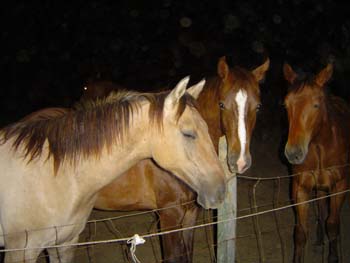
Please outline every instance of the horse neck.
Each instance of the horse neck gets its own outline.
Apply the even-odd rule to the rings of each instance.
[[[219,104],[219,94],[222,83],[219,77],[215,77],[208,80],[206,84],[197,101],[199,106],[199,111],[202,116],[208,125],[209,133],[214,144],[216,151],[218,148],[219,139],[223,134],[221,127],[220,113]]]
[[[79,173],[85,174],[83,175],[87,177],[85,184],[89,183],[90,189],[88,190],[92,194],[97,193],[102,188],[110,183],[119,176],[126,172],[130,168],[143,159],[150,158],[151,156],[150,148],[148,144],[151,133],[152,135],[153,128],[150,124],[148,112],[149,106],[147,105],[142,106],[142,110],[135,111],[127,133],[124,137],[122,142],[116,142],[108,149],[103,149],[100,155],[97,157],[92,156],[83,160],[79,164]]]
[[[311,142],[317,144],[321,144],[325,146],[328,145],[333,145],[335,141],[337,136],[342,128],[342,122],[346,121],[347,120],[342,120],[342,115],[337,112],[338,111],[333,109],[330,101],[327,101],[326,104],[325,110],[321,117],[322,118],[319,125],[319,129],[317,130],[313,139]]]

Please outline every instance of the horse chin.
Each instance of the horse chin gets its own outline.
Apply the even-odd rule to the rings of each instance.
[[[287,157],[288,160],[290,164],[295,165],[299,165],[303,163],[305,159],[305,157],[301,159],[296,159],[298,160],[292,159],[292,160]]]
[[[251,166],[246,166],[242,169],[238,169],[237,165],[235,164],[233,165],[229,165],[229,171],[234,174],[244,174],[250,167]]]
[[[205,209],[217,209],[219,205],[221,202],[221,201],[219,202],[215,201],[217,202],[212,202],[207,198],[203,197],[202,193],[197,195],[197,200],[198,204],[202,206]]]
[[[250,167],[251,166],[246,166],[241,169],[238,169],[237,173],[240,174],[242,174],[246,172]]]

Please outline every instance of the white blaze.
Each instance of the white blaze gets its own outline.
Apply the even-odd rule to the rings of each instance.
[[[240,154],[237,163],[238,172],[242,171],[246,164],[245,157],[244,159],[245,154],[247,131],[246,132],[245,117],[245,109],[247,101],[247,94],[244,90],[240,89],[238,93],[236,95],[235,100],[237,104],[238,110],[238,135],[240,142]]]

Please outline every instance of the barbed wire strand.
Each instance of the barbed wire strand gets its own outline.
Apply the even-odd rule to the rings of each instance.
[[[96,223],[105,221],[116,220],[123,218],[124,218],[152,213],[164,210],[192,204],[195,204],[196,200],[193,200],[179,204],[176,204],[171,206],[144,211],[136,213],[129,214],[101,219],[89,220],[84,223],[85,222],[82,222],[74,224],[68,224],[56,226],[55,227],[59,228],[76,226],[77,225],[81,224]],[[258,180],[263,181],[290,178],[294,177],[303,173],[310,173],[315,170],[309,170],[311,171],[307,171],[284,176],[268,177],[251,177],[249,176],[237,175],[237,179]],[[348,164],[330,166],[322,169],[318,169],[318,171],[341,168],[349,166],[350,164],[346,163]],[[48,227],[40,228],[39,229],[25,230],[30,232],[46,230],[51,229],[54,227],[52,226]],[[10,233],[4,234],[0,235],[0,236],[4,236],[13,234],[18,233],[22,233],[20,232],[12,232]]]
[[[213,222],[177,229],[146,234],[139,237],[146,239],[157,236],[188,230],[195,229],[227,222],[235,220],[239,220],[250,217],[255,216],[262,215],[270,213],[274,211],[278,211],[294,207],[300,205],[302,205],[314,202],[318,200],[324,199],[335,196],[343,194],[350,192],[350,188],[346,190],[342,191],[323,196],[303,201],[303,202],[296,203],[281,207],[258,212],[253,214],[245,215],[234,218],[225,219],[220,221]],[[122,242],[127,242],[133,236],[125,238],[95,241],[81,242],[69,244],[53,245],[52,246],[38,247],[15,248],[11,249],[1,249],[0,252],[10,252],[28,250],[39,250],[55,248],[60,248],[76,246],[82,246],[102,244]]]
[[[192,204],[195,204],[196,200],[193,200],[179,204],[174,205],[161,208],[154,209],[146,211],[124,215],[113,217],[108,218],[104,219],[92,220],[87,221],[87,223],[98,222],[100,222],[106,220],[117,220],[122,218],[135,216],[142,215],[149,213],[152,213],[168,209],[175,208]],[[267,177],[255,177],[240,175],[236,175],[238,179],[257,180],[261,181],[276,180],[284,179],[288,178],[292,178],[299,175],[303,173],[310,173],[315,170],[311,170],[309,171],[301,172],[283,176]],[[327,170],[341,168],[345,167],[350,166],[350,164],[346,163],[348,164],[330,166],[322,169],[318,169],[317,171]],[[248,209],[252,209],[250,208],[245,208]]]

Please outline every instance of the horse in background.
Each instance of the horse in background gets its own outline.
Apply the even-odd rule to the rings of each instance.
[[[124,90],[123,86],[117,84],[111,81],[88,81],[84,87],[83,88],[83,93],[80,99],[82,101],[89,99],[100,99],[104,98],[108,95],[113,91],[122,90]]]
[[[209,132],[215,148],[218,152],[219,137],[226,135],[228,147],[228,164],[231,172],[243,173],[251,166],[250,140],[255,124],[257,111],[261,108],[259,84],[269,67],[269,59],[252,71],[239,67],[234,67],[230,69],[224,56],[218,60],[217,71],[218,75],[208,79],[197,101],[199,112],[208,124]],[[200,208],[194,201],[197,194],[185,184],[175,178],[149,160],[143,160],[129,170],[100,191],[94,207],[97,209],[125,211],[161,209],[156,213],[159,217],[160,230],[168,230],[191,226],[195,225]],[[163,262],[192,262],[194,234],[194,230],[186,230],[161,236]],[[94,90],[97,95],[106,90],[101,82],[96,82],[87,86],[90,98],[94,98]],[[84,100],[89,96],[84,93]],[[121,86],[115,86],[116,91]]]
[[[289,83],[291,87],[285,98],[285,105],[288,113],[289,127],[288,139],[285,148],[285,156],[292,165],[293,173],[297,173],[292,182],[292,197],[295,203],[302,202],[311,199],[314,190],[318,197],[343,191],[348,189],[347,179],[349,172],[349,134],[350,111],[345,102],[341,99],[328,93],[325,85],[332,76],[333,67],[330,63],[314,77],[308,77],[300,80],[289,64],[285,64],[283,69],[285,78]],[[346,194],[341,194],[329,198],[329,217],[327,206],[327,199],[318,200],[319,217],[318,232],[319,243],[323,244],[324,227],[325,221],[329,242],[329,251],[328,262],[338,262],[337,240],[339,235],[340,212]],[[309,204],[296,205],[297,224],[295,228],[294,255],[294,262],[303,262],[305,245],[308,237],[308,220]]]
[[[98,191],[141,160],[151,157],[160,166],[182,180],[198,194],[197,201],[206,208],[216,208],[224,198],[226,187],[226,178],[209,136],[206,124],[198,112],[194,98],[199,95],[204,85],[204,80],[185,91],[190,78],[184,78],[171,92],[153,93],[119,92],[102,100],[90,101],[78,110],[53,109],[48,112],[42,111],[9,125],[0,131],[0,179],[1,245],[14,250],[6,253],[4,262],[30,262],[35,261],[43,248],[53,245],[68,245],[58,248],[58,257],[51,252],[57,249],[49,249],[50,262],[71,262],[73,258],[73,249],[68,246],[77,242],[96,200]]]

